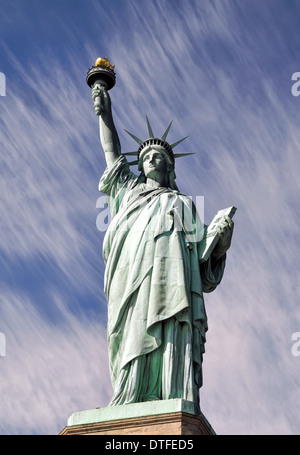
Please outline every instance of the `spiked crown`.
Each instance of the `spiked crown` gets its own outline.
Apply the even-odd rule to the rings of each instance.
[[[153,145],[157,145],[163,147],[170,159],[174,169],[175,163],[176,158],[192,154],[193,153],[183,153],[175,154],[172,149],[188,137],[185,137],[171,144],[166,141],[167,136],[169,132],[172,122],[168,126],[161,138],[155,137],[153,133],[152,128],[148,119],[146,116],[147,124],[148,128],[149,138],[143,141],[128,131],[124,130],[140,145],[137,151],[125,153],[125,155],[130,155],[137,156],[137,160],[133,161],[128,164],[133,165],[137,164],[140,171],[142,170],[142,163],[140,160],[142,150],[149,146]]]

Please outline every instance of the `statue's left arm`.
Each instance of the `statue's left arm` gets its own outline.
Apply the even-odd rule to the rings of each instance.
[[[226,216],[221,220],[218,231],[219,235],[219,240],[217,244],[211,254],[211,258],[212,262],[213,263],[217,261],[223,256],[225,255],[227,251],[230,247],[233,233],[234,223],[230,217]]]
[[[201,276],[202,280],[203,290],[205,292],[212,292],[217,286],[221,281],[223,276],[225,265],[226,257],[226,253],[230,247],[233,233],[234,223],[227,215],[221,222],[219,226],[219,240],[217,244],[211,254],[208,260],[200,265]]]

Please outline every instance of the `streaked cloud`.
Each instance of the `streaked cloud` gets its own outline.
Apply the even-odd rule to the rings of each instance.
[[[89,318],[72,316],[66,309],[58,294],[53,293],[51,297],[52,305],[56,306],[60,314],[59,322],[51,323],[41,315],[38,308],[23,294],[7,290],[2,293],[0,305],[1,324],[5,323],[7,349],[5,357],[0,358],[1,366],[0,388],[1,392],[1,434],[58,434],[65,424],[70,414],[82,408],[87,409],[99,406],[106,406],[109,400],[111,388],[108,373],[108,361],[106,353],[106,337],[105,330],[98,316],[92,323]]]

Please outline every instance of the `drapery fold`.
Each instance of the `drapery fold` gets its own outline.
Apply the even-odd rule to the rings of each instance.
[[[130,171],[126,160],[122,155],[112,167],[104,172],[99,184],[99,190],[107,194],[112,219],[103,241],[103,256],[106,264],[105,277],[105,291],[108,303],[108,335],[110,370],[114,394],[111,404],[119,404],[157,399],[182,398],[198,403],[198,391],[202,384],[202,356],[204,352],[205,336],[208,327],[203,297],[203,292],[212,292],[221,281],[225,265],[225,257],[221,258],[212,269],[210,260],[200,266],[198,252],[203,232],[203,225],[190,199],[179,192],[165,188],[151,188]]]

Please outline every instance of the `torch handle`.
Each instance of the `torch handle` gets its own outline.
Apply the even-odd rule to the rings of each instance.
[[[107,88],[107,85],[105,81],[101,80],[97,80],[93,85],[92,89],[99,89],[99,95],[95,96],[94,99],[94,109],[97,116],[99,116],[101,115],[103,111],[101,99],[102,98],[101,93],[101,87]]]

